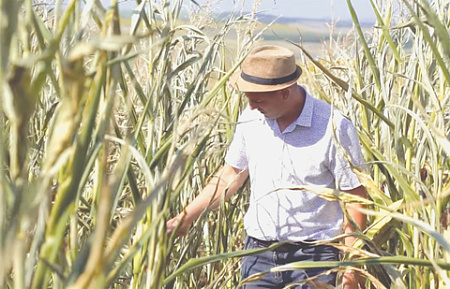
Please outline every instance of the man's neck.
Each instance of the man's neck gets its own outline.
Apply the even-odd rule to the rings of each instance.
[[[291,124],[296,121],[301,114],[305,103],[306,96],[306,92],[303,87],[299,86],[295,86],[291,91],[290,100],[288,104],[288,109],[285,114],[281,117],[277,119],[277,122],[281,132],[282,132]]]

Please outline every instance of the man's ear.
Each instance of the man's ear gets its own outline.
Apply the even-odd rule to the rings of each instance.
[[[291,89],[292,88],[288,87],[281,90],[281,91],[283,99],[286,100],[289,96],[291,93]]]

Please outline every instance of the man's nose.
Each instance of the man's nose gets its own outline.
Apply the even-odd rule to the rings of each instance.
[[[257,109],[257,104],[250,102],[249,105],[250,105],[250,109],[252,110]]]

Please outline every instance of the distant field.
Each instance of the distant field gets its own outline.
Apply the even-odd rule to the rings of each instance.
[[[279,43],[288,40],[296,43],[300,43],[313,55],[318,56],[324,48],[323,44],[329,40],[331,36],[335,39],[345,36],[351,31],[351,27],[330,28],[330,25],[325,22],[309,21],[311,22],[304,22],[296,24],[286,25],[276,24],[271,26],[268,30],[263,33],[262,38],[265,43]]]
[[[260,44],[275,44],[292,48],[292,45],[287,42],[290,41],[297,43],[301,43],[313,56],[319,56],[323,54],[324,44],[332,37],[335,39],[346,37],[352,33],[352,26],[338,27],[331,27],[329,23],[318,21],[305,21],[303,22],[288,24],[274,24],[266,28],[260,38],[261,39]],[[227,41],[227,48],[234,51],[235,43],[237,38],[236,31],[230,31],[230,32],[226,39]],[[266,26],[266,24],[260,24],[256,30],[255,34],[261,32]],[[207,35],[214,35],[217,29],[213,28],[208,28]],[[299,55],[300,51],[294,51]]]
[[[262,43],[267,44],[274,44],[290,46],[286,40],[302,44],[312,55],[319,56],[323,51],[323,44],[328,41],[332,36],[335,39],[345,37],[354,30],[351,23],[337,22],[332,26],[329,20],[292,19],[290,23],[281,18],[267,28],[271,19],[275,18],[275,16],[266,15],[261,17],[262,21],[254,33],[259,33],[262,29],[266,28],[261,37]],[[231,30],[227,37],[227,49],[234,52],[235,45],[234,43],[237,39],[236,31]],[[204,32],[208,35],[216,35],[217,31],[220,30],[223,23],[218,22],[204,28]],[[124,30],[127,30],[131,22],[129,15],[125,13],[121,21]],[[187,16],[184,16],[179,18],[182,24],[191,25]],[[366,30],[372,27],[366,23],[361,25],[366,27]]]

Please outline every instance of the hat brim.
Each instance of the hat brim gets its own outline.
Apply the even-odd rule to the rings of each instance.
[[[244,80],[241,76],[241,70],[236,71],[230,78],[230,82],[231,86],[243,92],[267,92],[280,90],[290,86],[296,83],[302,73],[302,69],[297,65],[296,74],[295,78],[288,82],[280,84],[272,85],[268,85],[258,84]]]

